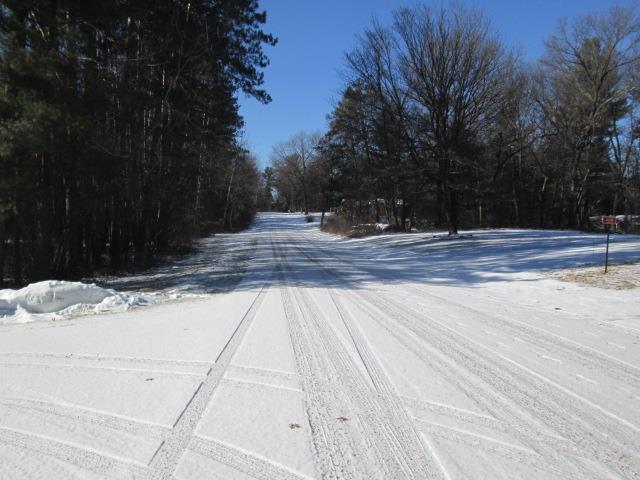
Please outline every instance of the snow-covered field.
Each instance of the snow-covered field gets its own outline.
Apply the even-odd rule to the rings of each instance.
[[[567,232],[496,230],[467,232],[459,238],[418,234],[392,235],[350,240],[322,234],[301,215],[265,214],[238,241],[251,246],[251,260],[235,288],[191,301],[158,305],[129,312],[0,325],[0,479],[146,478],[231,479],[379,478],[384,479],[581,479],[638,478],[640,474],[640,296],[637,289],[607,290],[559,281],[548,274],[553,270],[600,263],[604,237]],[[613,261],[640,260],[640,237],[614,237]],[[192,285],[208,284],[202,264]],[[180,284],[190,284],[189,265],[183,264]],[[158,289],[168,287],[159,276]]]

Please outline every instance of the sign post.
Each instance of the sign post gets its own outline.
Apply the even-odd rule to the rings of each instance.
[[[607,238],[605,256],[605,268],[604,273],[606,274],[608,270],[608,262],[609,250],[611,227],[615,228],[617,224],[617,220],[615,216],[611,215],[601,216],[603,226],[606,230],[607,234]]]

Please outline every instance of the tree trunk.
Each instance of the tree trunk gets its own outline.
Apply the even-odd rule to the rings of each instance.
[[[448,189],[448,217],[449,235],[457,235],[458,233],[459,222],[458,201],[458,194],[456,190],[450,187]]]
[[[436,215],[437,213],[436,222],[436,227],[442,228],[445,223],[445,216],[444,195],[444,191],[442,182],[438,180],[436,187],[437,187],[436,192]]]
[[[232,188],[236,169],[237,165],[237,161],[238,160],[234,159],[232,170],[229,181],[227,190],[224,210],[223,217],[223,223],[230,226],[231,222],[229,218],[228,219],[228,215],[230,208],[230,204]]]
[[[18,215],[16,215],[15,223],[14,228],[13,262],[14,280],[15,285],[19,286],[23,284],[22,269],[21,246],[21,237],[20,220]]]
[[[4,283],[4,277],[5,255],[6,248],[5,243],[5,233],[6,229],[4,220],[0,220],[0,288]]]

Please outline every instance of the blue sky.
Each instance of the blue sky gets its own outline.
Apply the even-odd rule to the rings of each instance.
[[[357,35],[364,31],[376,16],[384,25],[389,23],[392,11],[398,6],[415,5],[416,1],[376,0],[260,0],[260,7],[267,11],[268,19],[265,30],[279,38],[277,46],[266,50],[272,64],[265,70],[265,87],[274,99],[269,105],[263,105],[240,94],[241,113],[245,120],[244,138],[248,147],[258,156],[261,167],[267,166],[272,146],[302,130],[313,131],[325,129],[327,116],[338,99],[343,82],[340,72],[344,64],[344,53],[355,45]],[[462,4],[480,7],[488,16],[506,44],[519,47],[526,61],[534,61],[543,53],[544,41],[555,29],[560,19],[564,17],[570,18],[585,13],[600,11],[619,2],[604,0],[497,0],[474,1],[459,0]],[[425,2],[430,5],[438,5],[443,3]]]

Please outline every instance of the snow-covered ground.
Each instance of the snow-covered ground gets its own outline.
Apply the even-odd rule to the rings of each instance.
[[[258,238],[251,230],[237,234],[218,234],[207,237],[196,243],[194,253],[152,269],[127,276],[107,277],[96,279],[101,286],[120,291],[151,291],[155,293],[196,295],[216,293],[227,291],[234,287],[242,277],[254,254]]]
[[[634,262],[609,265],[607,275],[603,274],[604,269],[602,265],[595,267],[581,267],[554,271],[549,274],[553,277],[568,282],[608,289],[629,289],[640,288],[640,262]]]
[[[256,235],[251,231],[238,234],[217,234],[200,240],[196,245],[195,252],[160,266],[129,275],[91,279],[94,283],[59,281],[45,281],[32,284],[19,290],[5,289],[0,291],[0,324],[17,323],[63,319],[81,315],[119,312],[171,302],[192,300],[231,290],[241,279],[253,256],[257,243]]]
[[[418,234],[392,235],[350,240],[320,233],[316,224],[306,224],[302,215],[264,214],[238,241],[249,242],[252,254],[240,281],[224,293],[122,313],[0,325],[0,478],[95,478],[260,479],[352,478],[413,479],[563,479],[638,478],[640,474],[640,297],[637,290],[607,290],[558,281],[549,272],[601,262],[604,236],[567,232],[496,230],[467,232],[458,238]],[[640,260],[640,237],[616,235],[612,248],[613,262]],[[193,288],[208,283],[204,260]],[[185,263],[181,278],[189,285],[189,267]]]

